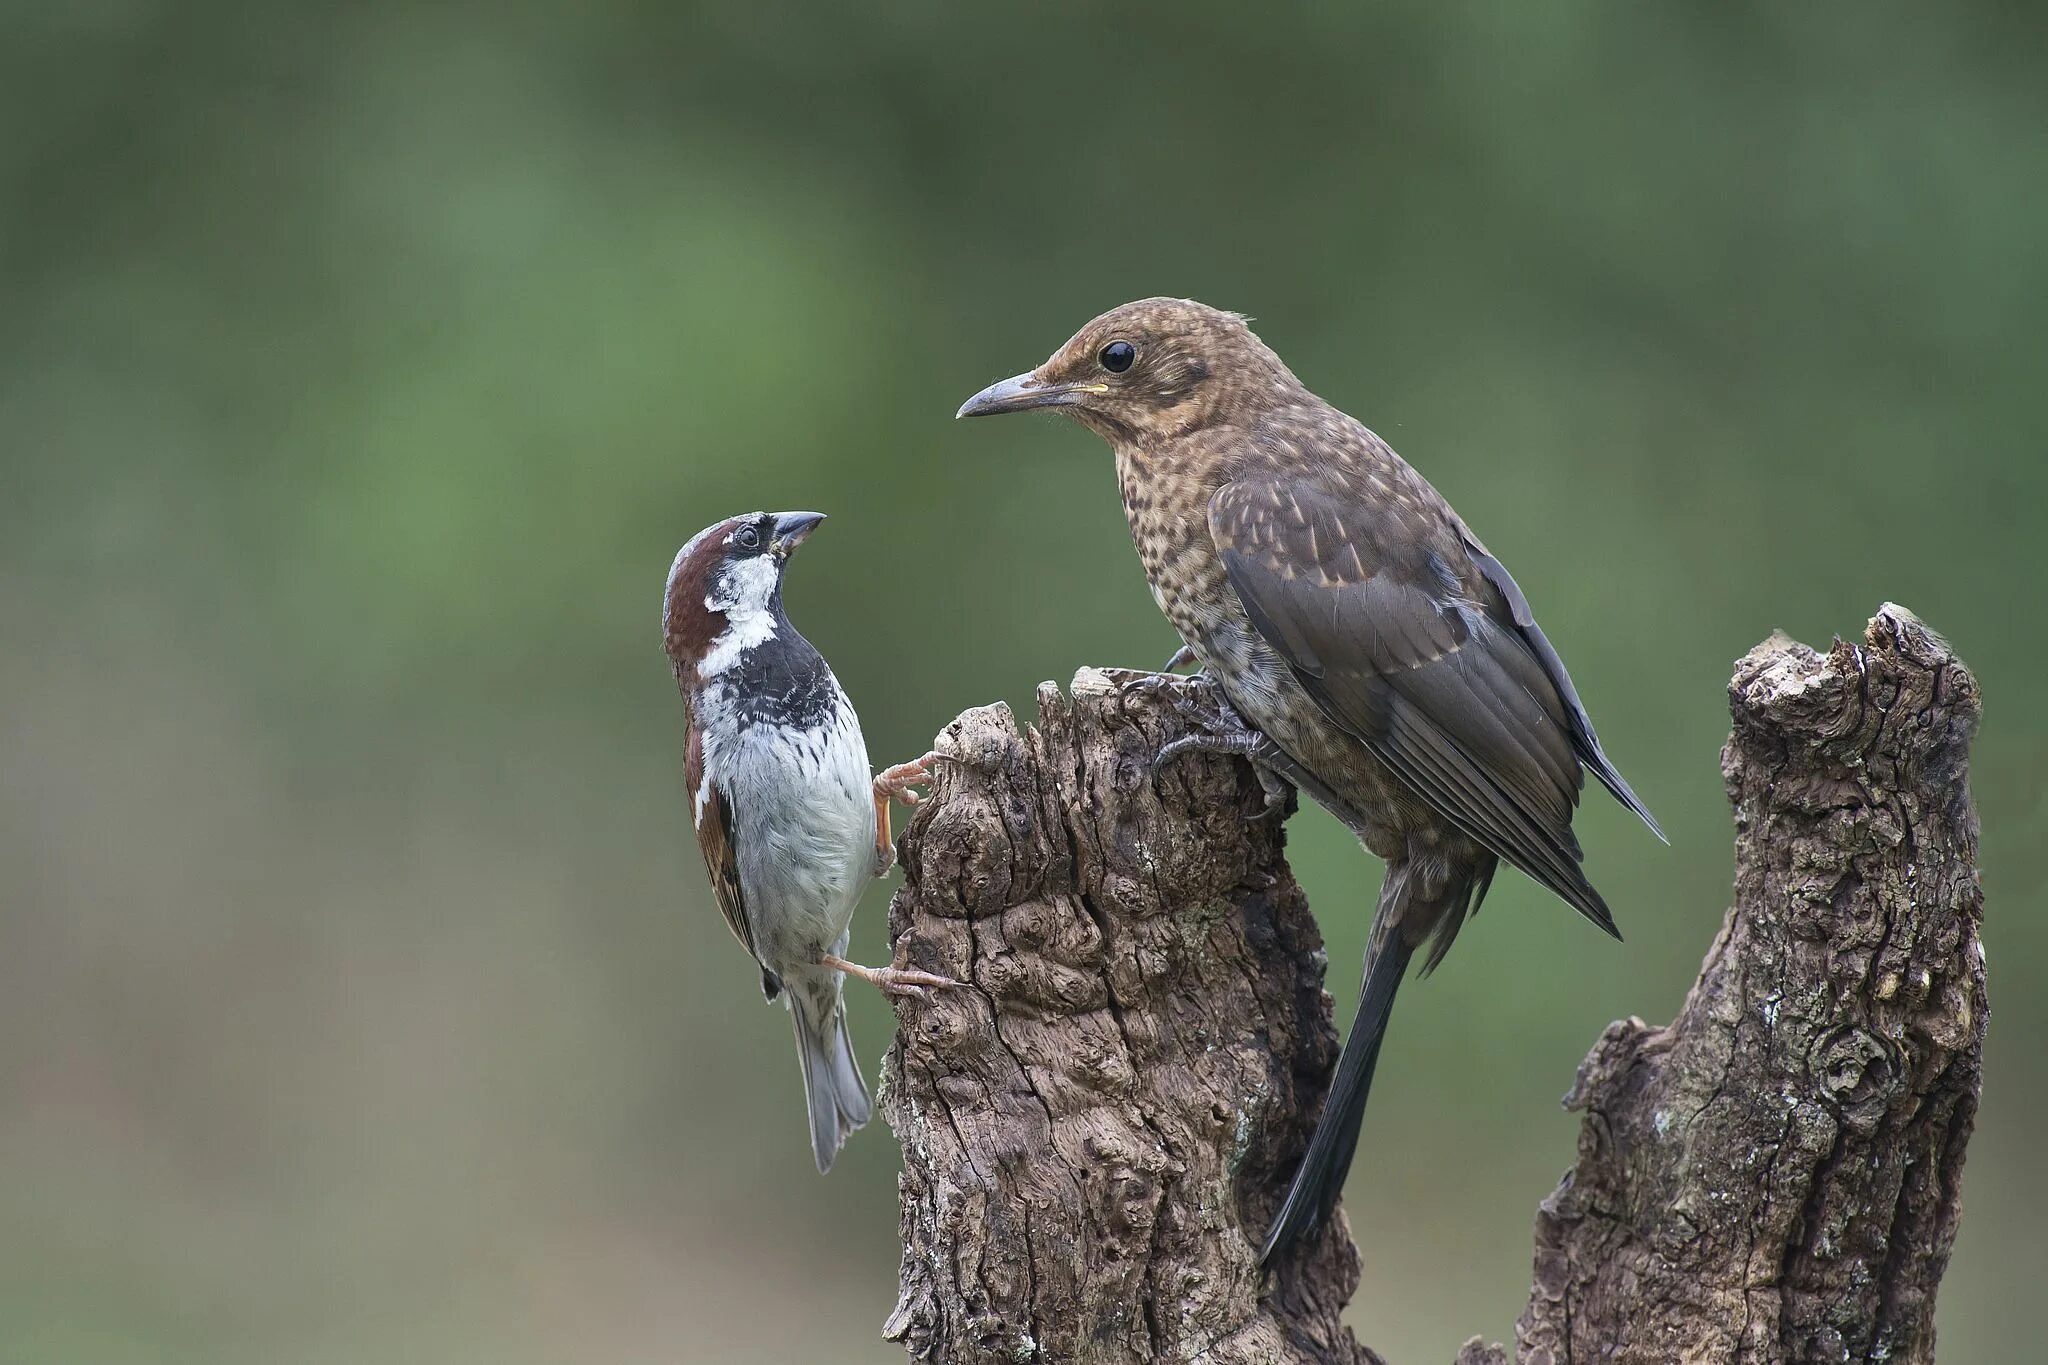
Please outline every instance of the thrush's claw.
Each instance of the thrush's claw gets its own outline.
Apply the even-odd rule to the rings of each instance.
[[[1294,786],[1283,777],[1253,755],[1252,760],[1254,772],[1261,785],[1263,797],[1262,807],[1257,813],[1246,816],[1247,821],[1261,820],[1277,814],[1284,814],[1286,806],[1294,794]]]
[[[1183,717],[1200,728],[1163,746],[1154,757],[1152,767],[1155,773],[1189,752],[1225,753],[1247,759],[1260,784],[1263,799],[1259,810],[1244,817],[1248,821],[1266,818],[1276,812],[1283,812],[1295,789],[1281,769],[1292,765],[1266,735],[1250,726],[1218,693],[1211,696],[1207,708],[1192,698],[1182,706]]]
[[[1122,694],[1137,693],[1163,697],[1171,703],[1179,705],[1174,686],[1183,680],[1169,670],[1150,673],[1139,673],[1122,682],[1119,689]]]
[[[1226,753],[1248,757],[1261,737],[1249,734],[1220,734],[1192,733],[1173,740],[1161,747],[1153,758],[1152,767],[1155,773],[1186,754],[1193,752]]]
[[[1160,671],[1164,674],[1170,674],[1197,661],[1197,657],[1190,645],[1182,644],[1166,662]]]

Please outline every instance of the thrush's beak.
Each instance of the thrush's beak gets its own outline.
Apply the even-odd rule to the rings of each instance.
[[[1033,371],[991,385],[972,397],[957,410],[956,418],[962,418],[1073,405],[1089,395],[1108,392],[1106,384],[1046,383]]]
[[[825,518],[825,514],[807,511],[777,513],[771,552],[779,559],[786,559],[811,533]]]

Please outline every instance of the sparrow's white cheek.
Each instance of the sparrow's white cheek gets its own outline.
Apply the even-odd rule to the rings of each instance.
[[[756,555],[726,563],[710,584],[705,603],[708,609],[733,616],[766,611],[775,591],[779,576],[779,564],[768,555]]]
[[[733,665],[748,650],[767,642],[775,633],[775,620],[768,612],[758,612],[747,615],[728,615],[728,625],[707,649],[698,667],[699,674],[706,679],[715,677]]]
[[[768,641],[776,631],[776,619],[771,607],[778,581],[778,566],[768,556],[756,556],[729,564],[713,581],[704,601],[707,611],[723,614],[727,622],[726,629],[712,641],[698,667],[701,677],[714,677],[736,662],[744,652]]]

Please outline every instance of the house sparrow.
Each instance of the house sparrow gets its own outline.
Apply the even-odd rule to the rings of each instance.
[[[1653,818],[1603,752],[1572,682],[1513,579],[1431,485],[1370,430],[1310,392],[1239,316],[1186,300],[1148,299],[1094,319],[1037,369],[991,386],[967,401],[960,417],[1051,408],[1075,417],[1112,445],[1128,521],[1154,597],[1225,699],[1204,735],[1168,746],[1162,760],[1193,746],[1245,754],[1268,775],[1269,801],[1290,780],[1330,808],[1387,867],[1370,938],[1361,1004],[1312,1140],[1261,1251],[1267,1263],[1328,1215],[1347,1173],[1393,997],[1412,954],[1426,947],[1425,974],[1439,962],[1504,859],[1541,883],[1617,938],[1606,904],[1584,875],[1571,821],[1587,769],[1662,838]]]
[[[793,1019],[817,1167],[828,1170],[846,1135],[869,1121],[872,1106],[847,1033],[842,996],[842,974],[859,975],[892,994],[915,995],[953,981],[899,965],[868,969],[845,959],[851,918],[868,883],[893,863],[889,802],[917,803],[913,783],[927,782],[929,756],[873,776],[857,716],[823,657],[791,624],[783,606],[782,581],[789,557],[824,518],[814,512],[733,516],[698,533],[677,555],[668,578],[664,610],[665,647],[688,712],[686,767],[694,825],[717,901],[731,930],[758,964],[765,997],[784,999]]]

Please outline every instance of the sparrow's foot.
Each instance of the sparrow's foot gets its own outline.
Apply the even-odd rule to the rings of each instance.
[[[934,751],[914,760],[887,768],[873,778],[873,800],[876,816],[876,841],[872,867],[876,877],[885,875],[894,862],[894,839],[891,817],[892,801],[915,807],[926,798],[914,788],[932,783],[931,765],[946,757]]]
[[[865,980],[891,996],[920,999],[926,998],[929,988],[943,989],[957,987],[960,983],[950,978],[905,967],[897,963],[884,967],[872,968],[829,954],[819,959],[822,965]]]
[[[934,751],[913,760],[891,766],[875,776],[872,782],[878,799],[896,801],[908,806],[916,806],[926,798],[914,788],[920,786],[929,786],[933,780],[931,765],[944,760],[945,756]]]

